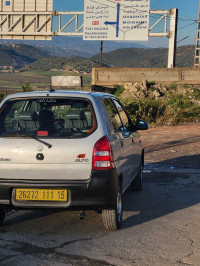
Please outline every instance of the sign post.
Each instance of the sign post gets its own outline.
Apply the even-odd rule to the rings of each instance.
[[[17,39],[40,40],[52,40],[52,20],[53,4],[53,0],[0,0],[0,39]]]

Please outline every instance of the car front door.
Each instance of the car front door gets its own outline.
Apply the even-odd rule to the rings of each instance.
[[[138,132],[136,131],[134,126],[130,118],[124,108],[121,104],[117,99],[113,99],[113,101],[117,109],[123,125],[121,129],[120,129],[123,136],[123,159],[122,157],[123,162],[124,182],[125,187],[127,187],[136,175],[139,169],[140,164],[141,160],[142,147]]]

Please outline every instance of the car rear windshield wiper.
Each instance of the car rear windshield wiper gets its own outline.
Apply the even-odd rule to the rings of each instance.
[[[14,133],[2,133],[2,135],[6,137],[13,136],[26,136],[32,138],[41,143],[47,146],[49,149],[52,148],[52,145],[40,139],[39,139],[33,135],[23,132],[18,132]]]

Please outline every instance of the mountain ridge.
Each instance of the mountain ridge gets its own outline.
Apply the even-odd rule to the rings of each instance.
[[[80,56],[88,58],[100,52],[100,41],[84,41],[81,37],[65,36],[56,36],[58,37],[53,37],[52,41],[44,41],[12,40],[7,41],[3,40],[0,40],[0,43],[15,44],[20,44],[18,43],[29,45],[35,47],[39,47],[49,52],[53,55],[59,56],[60,55],[55,52],[62,50],[64,55],[68,55],[69,57],[69,54],[74,55]],[[104,52],[108,52],[121,48],[128,48],[132,47],[139,48],[149,48],[147,47],[137,43],[131,42],[121,42],[111,41],[107,41],[105,42],[104,43]]]
[[[168,48],[148,48],[150,49],[142,48],[127,48],[125,49],[120,49],[107,53],[103,53],[103,64],[108,66],[119,67],[123,67],[150,68],[155,67],[162,68],[167,66],[168,56]],[[176,67],[193,67],[194,62],[195,46],[191,45],[181,46],[177,48],[176,57]],[[92,57],[89,59],[93,61],[97,64],[99,64],[99,57],[100,56],[96,55]]]
[[[79,72],[91,72],[92,67],[99,66],[100,57],[99,53],[94,56],[87,58],[74,54],[72,54],[68,51],[65,55],[64,50],[60,49],[56,52],[60,56],[56,56],[50,50],[46,50],[41,47],[36,47],[23,44],[0,44],[0,69],[19,69],[22,71],[31,70],[45,70],[45,71],[53,69],[66,70],[75,70]],[[161,68],[167,66],[168,52],[168,48],[122,48],[107,53],[103,53],[103,66],[108,67],[125,67],[148,68],[156,67]],[[195,50],[195,46],[190,45],[186,46],[181,46],[177,48],[176,65],[178,67],[193,67]]]

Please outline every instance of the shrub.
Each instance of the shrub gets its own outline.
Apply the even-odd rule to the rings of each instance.
[[[0,102],[7,96],[3,93],[0,93]]]
[[[131,118],[135,122],[141,119],[146,121],[152,126],[160,126],[168,124],[174,125],[185,122],[190,122],[199,120],[200,106],[195,106],[193,102],[186,96],[179,94],[173,94],[171,98],[162,97],[157,100],[150,98],[151,97],[140,99],[132,99],[130,98],[125,100],[121,99]]]
[[[126,89],[122,86],[116,86],[114,90],[113,89],[113,94],[117,97],[119,97],[125,90]]]
[[[193,95],[196,100],[200,100],[200,89],[194,88],[193,91]]]
[[[185,108],[191,107],[193,104],[189,98],[190,97],[185,96],[181,94],[176,94],[178,95],[173,95],[171,99],[169,100],[168,104],[172,106],[184,109]]]
[[[147,98],[145,98],[140,100],[138,99],[132,101],[129,99],[124,100],[123,103],[130,115],[132,120],[134,121],[138,121],[139,119],[146,120],[151,124],[156,124],[157,120],[163,117],[163,113],[164,114],[167,107],[167,105],[162,102],[158,100],[154,100]]]
[[[31,85],[30,87],[30,83],[26,83],[26,84],[22,86],[23,93],[24,92],[31,92],[32,90]]]
[[[178,91],[177,90],[177,85],[173,83],[169,85],[170,90]]]

